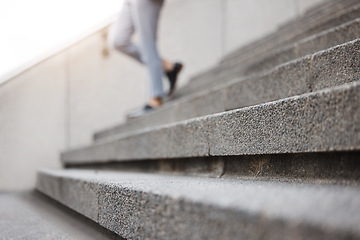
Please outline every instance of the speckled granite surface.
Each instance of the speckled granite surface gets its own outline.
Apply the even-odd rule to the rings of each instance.
[[[253,181],[247,181],[239,179],[225,179],[171,176],[135,173],[80,170],[41,170],[39,174],[37,188],[42,192],[51,196],[59,196],[57,200],[66,204],[60,197],[74,194],[71,183],[65,188],[60,187],[69,182],[76,182],[80,185],[97,185],[97,199],[86,198],[89,202],[97,201],[98,219],[93,219],[101,225],[129,239],[281,239],[356,239],[360,237],[360,216],[356,213],[360,211],[360,188],[348,186],[322,185]],[[77,210],[82,208],[83,202],[80,191],[74,199],[71,208]],[[56,181],[57,185],[49,184],[49,179]],[[61,195],[53,194],[60,191]]]

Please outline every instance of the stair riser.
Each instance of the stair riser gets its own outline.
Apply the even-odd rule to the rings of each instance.
[[[317,90],[338,85],[359,79],[360,73],[360,40],[347,44],[303,58],[297,61],[289,63],[278,68],[260,77],[252,77],[226,84],[212,90],[202,92],[195,96],[191,96],[173,104],[164,107],[153,113],[136,120],[120,126],[116,128],[101,132],[95,135],[95,140],[100,141],[108,137],[146,127],[168,123],[205,115],[257,104],[306,93]]]
[[[237,111],[233,113],[219,115],[208,119],[209,139],[210,155],[230,155],[280,153],[299,152],[351,150],[359,149],[360,145],[359,132],[360,121],[359,100],[359,87],[355,87],[335,94],[315,94],[305,98],[294,98],[272,104],[259,105],[253,108],[249,111]]]
[[[360,76],[360,41],[356,41],[351,44],[337,47],[327,51],[324,51],[314,55],[306,57],[301,60],[281,67],[264,77],[240,82],[236,82],[227,87],[227,95],[228,97],[226,105],[227,109],[233,109],[265,102],[310,92],[351,82],[358,80]]]
[[[120,162],[112,162],[100,164],[72,164],[65,166],[69,168],[81,168],[86,169],[137,172],[191,176],[206,177],[239,178],[244,179],[268,181],[296,182],[316,184],[336,184],[358,186],[360,185],[360,152],[353,152],[310,153],[300,154],[286,154],[238,156],[195,158],[138,161]]]
[[[356,235],[351,233],[338,231],[327,231],[320,228],[313,227],[303,223],[299,224],[295,227],[291,222],[269,219],[263,216],[229,209],[219,209],[209,206],[184,200],[176,200],[154,194],[141,192],[119,188],[115,186],[104,186],[100,188],[100,219],[99,223],[103,226],[126,238],[132,239],[136,239],[140,236],[151,239],[239,239],[239,237],[245,239],[259,239],[263,238],[276,240],[296,238],[297,239],[307,239],[315,237],[318,239],[344,239],[347,237],[355,239]],[[128,213],[135,217],[129,219],[127,215],[124,216],[123,212]],[[136,234],[131,229],[137,229]]]
[[[71,163],[102,162],[106,162],[110,160],[129,160],[156,159],[175,158],[179,156],[187,157],[202,156],[207,156],[209,151],[207,143],[207,125],[202,121],[190,121],[181,125],[175,125],[171,127],[145,131],[138,134],[129,136],[113,142],[95,145],[89,148],[71,151],[61,154],[61,158],[64,164]]]

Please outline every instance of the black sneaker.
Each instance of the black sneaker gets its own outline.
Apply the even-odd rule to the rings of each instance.
[[[127,118],[129,119],[133,119],[141,116],[145,114],[154,110],[154,108],[149,105],[145,105],[143,108],[136,110],[133,111],[127,114]]]
[[[173,70],[166,72],[166,74],[168,78],[170,85],[168,96],[171,96],[173,93],[175,89],[176,85],[176,83],[178,75],[182,69],[184,64],[176,62],[174,65]]]

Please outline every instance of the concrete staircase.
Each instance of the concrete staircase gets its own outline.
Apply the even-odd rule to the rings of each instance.
[[[360,154],[360,2],[352,0],[332,0],[310,10],[303,16],[284,25],[276,32],[225,57],[217,66],[193,78],[189,84],[178,91],[177,96],[160,109],[139,118],[94,134],[94,144],[62,153],[60,158],[67,169],[52,170],[44,169],[38,171],[37,190],[47,195],[122,237],[129,239],[360,239]]]

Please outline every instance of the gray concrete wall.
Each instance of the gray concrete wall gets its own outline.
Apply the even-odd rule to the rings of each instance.
[[[143,104],[147,97],[146,71],[135,62],[111,50],[108,55],[104,54],[106,47],[105,35],[107,29],[103,29],[81,41],[39,63],[0,86],[0,190],[13,189],[24,189],[34,187],[35,171],[40,167],[60,167],[58,153],[63,150],[91,144],[93,132],[122,122],[127,111]],[[322,0],[194,0],[168,0],[162,13],[159,37],[159,47],[163,56],[171,60],[181,59],[186,65],[179,84],[184,86],[191,76],[216,64],[221,57],[237,48],[274,30],[282,23],[302,13],[309,7]]]
[[[64,71],[65,53],[60,53],[44,62],[18,76],[0,87],[0,189],[19,189],[28,188],[34,185],[35,170],[42,166],[57,167],[61,164],[57,161],[59,150],[64,148],[65,144],[65,102],[66,100],[65,87],[66,72]]]

